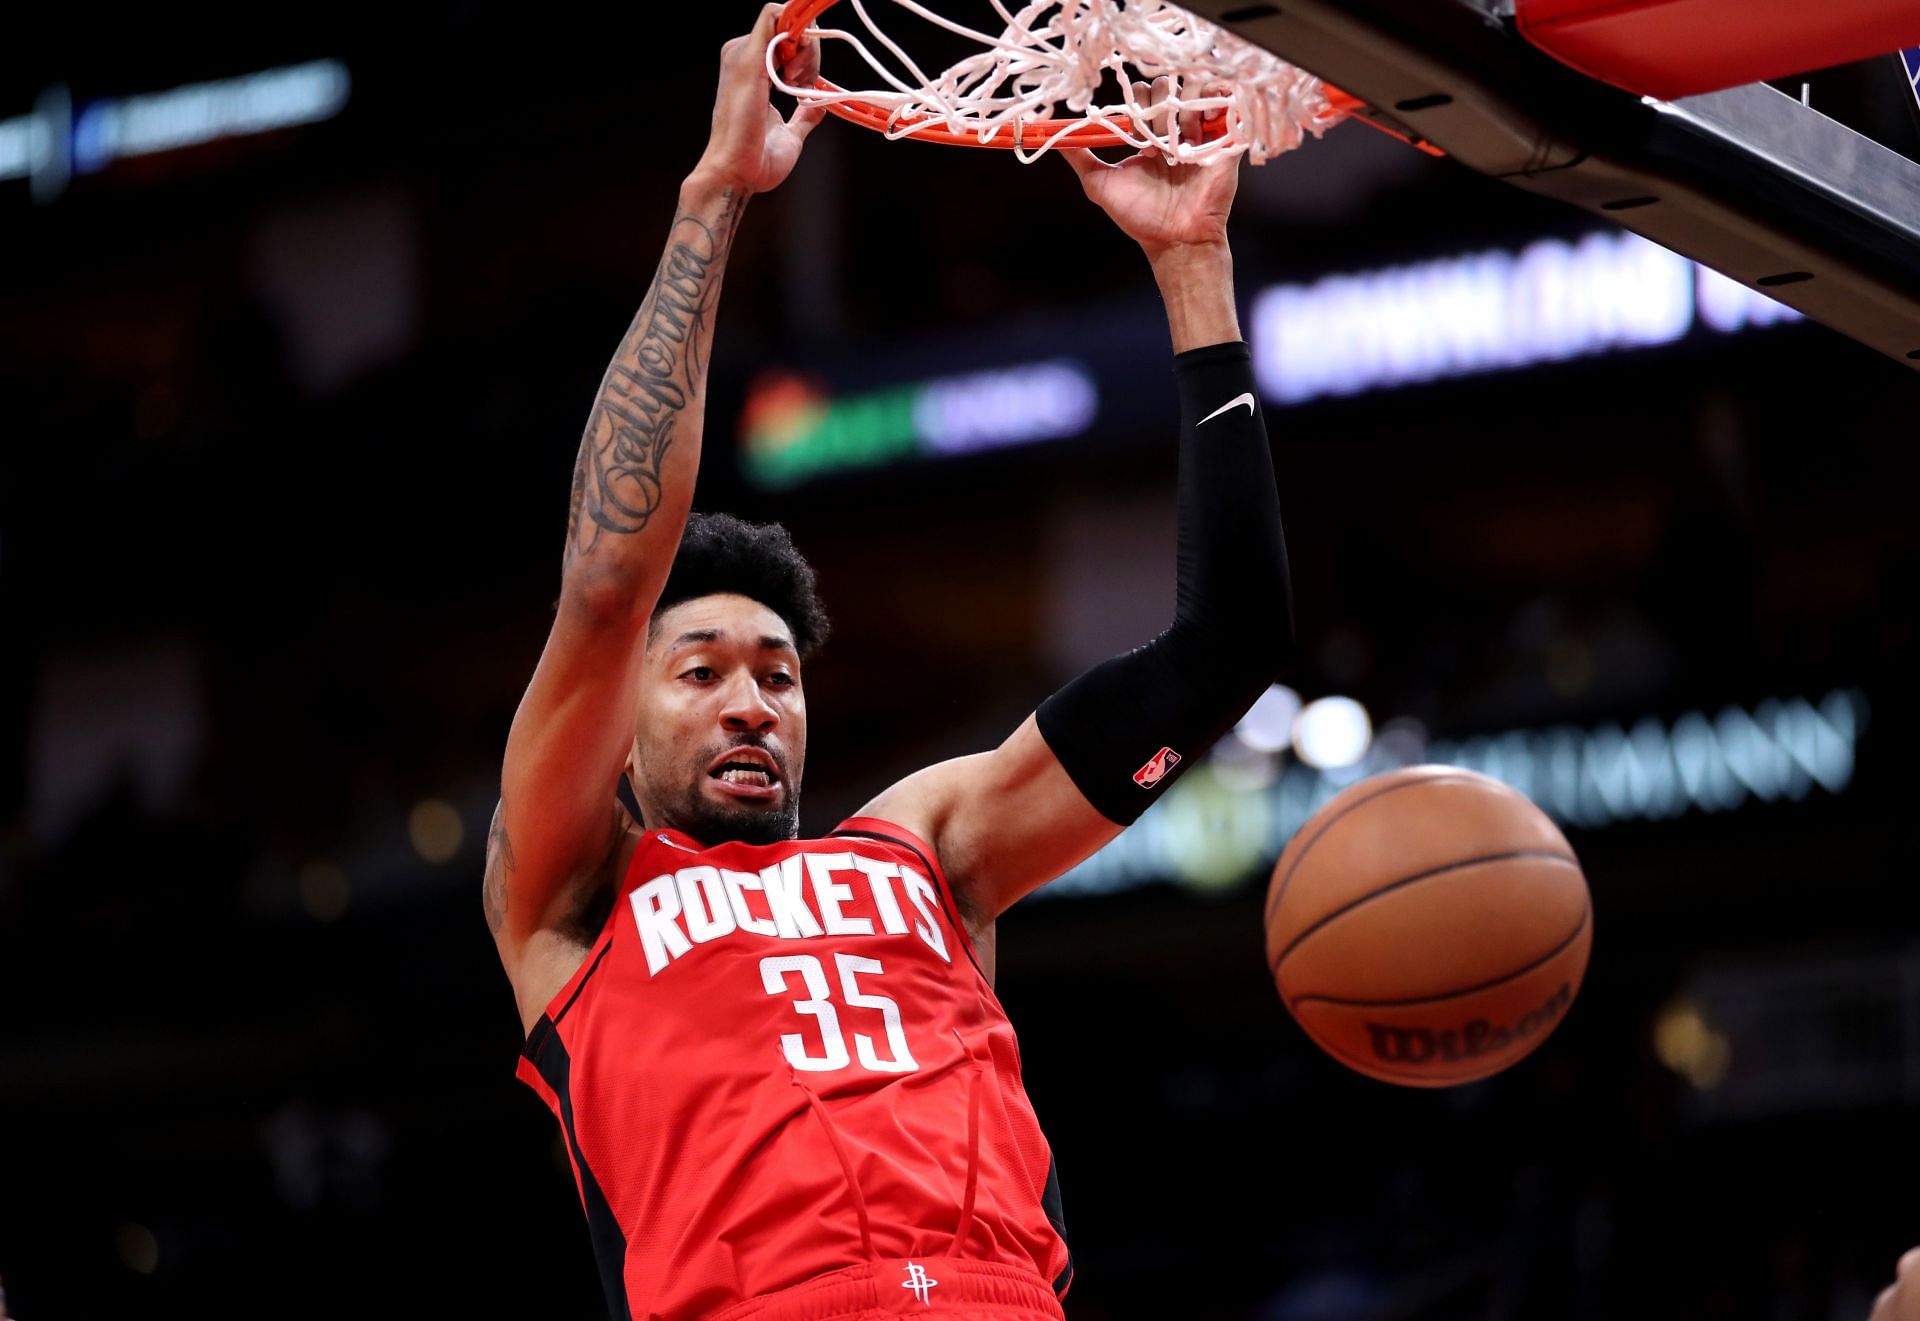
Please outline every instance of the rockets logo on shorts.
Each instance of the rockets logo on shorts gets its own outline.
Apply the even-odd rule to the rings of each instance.
[[[1168,775],[1181,760],[1181,755],[1169,747],[1164,747],[1133,775],[1134,782],[1144,788],[1152,788]]]
[[[904,1268],[907,1277],[901,1287],[911,1290],[916,1298],[923,1306],[930,1305],[930,1291],[940,1283],[931,1277],[919,1263],[910,1261]]]

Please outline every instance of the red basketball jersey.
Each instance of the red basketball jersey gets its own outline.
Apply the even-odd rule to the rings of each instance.
[[[1064,1293],[1072,1277],[1051,1154],[1024,1090],[1014,1031],[978,964],[937,861],[924,843],[888,821],[852,817],[826,839],[707,847],[675,830],[649,829],[636,850],[609,919],[583,964],[531,1031],[517,1073],[544,1098],[561,1123],[614,1318],[694,1319],[855,1264],[936,1256],[1020,1266]]]

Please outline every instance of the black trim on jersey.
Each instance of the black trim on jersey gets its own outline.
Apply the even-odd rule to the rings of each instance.
[[[920,860],[937,887],[943,909],[952,924],[969,959],[983,980],[991,987],[992,979],[986,974],[975,953],[972,937],[957,912],[957,900],[950,893],[951,886],[943,870],[936,868],[924,853],[910,841],[894,836],[867,830],[834,830],[829,837],[862,837],[888,842],[904,848]]]
[[[578,1174],[591,1242],[609,1307],[611,1321],[631,1321],[632,1313],[623,1280],[627,1243],[608,1202],[578,1143],[570,1091],[570,1057],[553,1021],[543,1016],[531,1033],[525,1054],[558,1099],[562,1125]]]
[[[593,962],[557,1015],[553,1017],[552,1022],[555,1027],[569,1012],[610,950],[613,942],[609,939],[603,943]]]
[[[1067,1263],[1060,1275],[1053,1281],[1052,1287],[1056,1296],[1063,1296],[1073,1280],[1075,1270],[1071,1246],[1068,1242],[1061,1190],[1058,1174],[1057,1161],[1050,1159],[1049,1168],[1042,1199],[1043,1209],[1049,1222],[1059,1236],[1068,1253]]]

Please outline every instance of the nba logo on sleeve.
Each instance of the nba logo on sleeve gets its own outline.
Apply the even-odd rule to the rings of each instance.
[[[1164,747],[1133,775],[1134,782],[1144,788],[1151,788],[1160,782],[1181,760],[1181,755],[1169,747]]]

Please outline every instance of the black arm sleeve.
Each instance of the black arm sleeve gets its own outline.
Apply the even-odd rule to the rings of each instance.
[[[1174,359],[1181,411],[1178,487],[1178,581],[1174,622],[1150,643],[1093,668],[1044,701],[1036,712],[1040,734],[1089,802],[1107,818],[1124,825],[1136,820],[1175,776],[1230,729],[1290,661],[1294,645],[1290,579],[1268,438],[1259,409],[1247,345],[1238,341],[1190,350]]]

